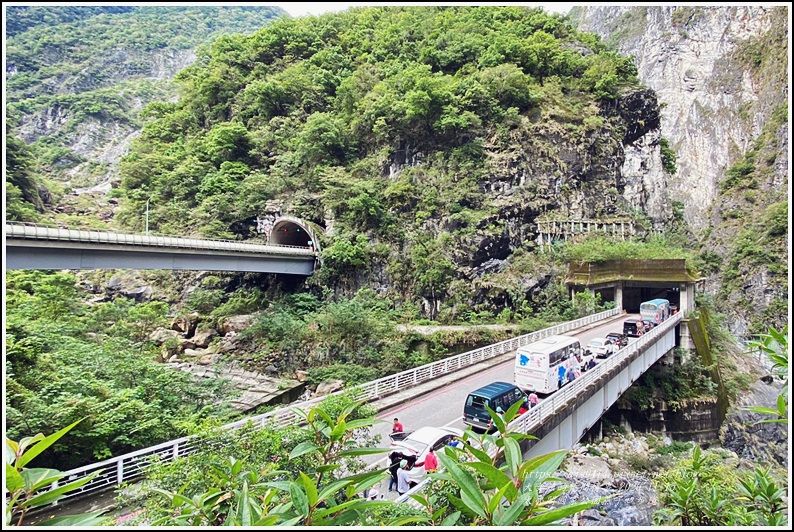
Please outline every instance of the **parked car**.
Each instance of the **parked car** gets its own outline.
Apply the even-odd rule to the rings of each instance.
[[[626,335],[622,333],[616,332],[611,332],[606,335],[606,339],[612,343],[617,346],[617,350],[621,349],[628,344],[628,339]]]
[[[417,463],[423,464],[429,449],[433,449],[437,455],[443,448],[454,440],[462,440],[463,431],[453,427],[438,427],[424,426],[410,433],[404,438],[391,443],[391,450],[400,452],[405,455],[412,467],[408,471],[409,481],[414,482],[420,482],[425,474],[424,466],[413,466]]]
[[[596,356],[596,358],[606,358],[614,353],[616,346],[610,343],[606,338],[601,337],[591,338],[585,348],[585,354],[588,355],[592,354]]]

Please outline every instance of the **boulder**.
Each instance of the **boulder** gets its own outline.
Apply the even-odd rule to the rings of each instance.
[[[327,395],[339,390],[343,389],[344,385],[344,381],[337,379],[328,379],[318,384],[318,385],[314,395],[317,397]]]
[[[183,351],[187,349],[194,349],[196,348],[196,344],[191,340],[193,339],[180,338],[179,343],[179,348]]]
[[[219,353],[225,353],[236,350],[239,346],[240,341],[236,332],[232,331],[224,336],[221,340],[220,344],[217,348]]]
[[[201,328],[195,331],[195,335],[191,339],[195,344],[196,346],[203,347],[207,347],[210,343],[214,337],[218,336],[218,331],[212,328]]]
[[[176,331],[163,328],[164,327],[157,327],[149,336],[149,340],[157,343],[161,345],[162,344],[171,339],[177,339],[181,337],[180,333]]]
[[[216,353],[210,353],[201,357],[197,362],[198,365],[211,365],[214,361],[216,357]]]
[[[296,379],[300,382],[306,382],[306,381],[308,377],[308,372],[303,370],[297,370],[295,371]]]
[[[212,353],[207,349],[185,349],[184,354],[186,355],[184,356],[197,357],[202,357],[206,355]]]
[[[244,330],[251,326],[256,316],[254,315],[239,315],[235,316],[231,316],[225,319],[221,325],[221,331],[224,335],[230,332],[239,332]]]
[[[193,336],[200,318],[199,314],[196,312],[175,317],[170,324],[171,329],[181,332],[187,337]]]

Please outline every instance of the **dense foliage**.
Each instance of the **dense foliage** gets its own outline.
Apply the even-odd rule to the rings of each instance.
[[[233,238],[232,225],[261,214],[272,199],[281,203],[281,212],[297,215],[324,228],[333,220],[334,233],[323,238],[323,265],[314,282],[348,292],[385,278],[392,294],[419,304],[426,318],[460,319],[474,293],[486,289],[463,281],[487,258],[487,245],[499,246],[501,259],[533,244],[507,232],[507,215],[487,190],[492,151],[502,151],[519,139],[553,151],[551,136],[562,134],[577,151],[617,149],[626,126],[613,109],[620,92],[637,84],[632,62],[609,51],[595,36],[574,32],[561,17],[522,7],[391,7],[352,9],[342,13],[294,20],[282,19],[252,35],[224,36],[203,52],[195,64],[180,73],[181,101],[148,105],[143,132],[121,164],[123,203],[116,219],[131,229],[140,229],[143,204],[150,198],[150,226],[161,232]],[[554,202],[554,192],[537,183],[517,187],[516,208],[527,210],[526,216],[541,203]],[[537,165],[543,175],[564,169],[552,153]],[[565,123],[560,132],[546,130],[554,122]],[[394,164],[404,166],[396,175],[390,169]],[[592,148],[594,136],[599,135],[599,148]]]
[[[11,37],[38,26],[50,26],[62,23],[81,21],[97,15],[109,15],[125,13],[135,10],[137,7],[111,6],[6,6],[6,36]]]
[[[223,382],[196,383],[188,375],[158,363],[157,349],[145,339],[157,325],[166,323],[168,306],[158,301],[137,305],[124,298],[90,304],[78,293],[73,275],[43,271],[6,271],[6,316],[5,354],[6,358],[6,436],[17,440],[24,434],[51,433],[80,419],[84,421],[37,459],[37,466],[55,465],[65,470],[192,433],[199,422],[219,422],[228,419],[229,413],[215,405],[228,395]]]

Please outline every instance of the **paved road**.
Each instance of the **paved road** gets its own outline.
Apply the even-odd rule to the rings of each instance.
[[[466,398],[471,391],[495,381],[513,382],[514,353],[499,356],[499,361],[490,366],[465,376],[455,375],[445,378],[447,382],[444,387],[430,390],[412,399],[408,397],[401,403],[381,410],[377,418],[385,421],[373,427],[373,432],[381,437],[381,447],[388,447],[390,442],[388,435],[391,431],[391,422],[397,416],[407,432],[424,426],[451,427],[462,429],[468,427],[462,422],[463,406]],[[622,332],[622,324],[624,320],[633,318],[640,319],[638,314],[618,315],[604,324],[584,330],[579,329],[566,334],[578,337],[583,347],[592,338],[605,335],[610,332]],[[386,467],[386,457],[376,455],[364,461]],[[385,493],[389,482],[385,481],[376,487],[390,499],[396,498],[396,494]],[[547,397],[540,395],[541,402]],[[637,339],[629,338],[630,343]]]

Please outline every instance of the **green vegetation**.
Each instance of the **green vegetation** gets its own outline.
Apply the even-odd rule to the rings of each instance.
[[[676,161],[676,154],[669,145],[669,141],[665,138],[661,138],[660,143],[661,154],[663,167],[667,173],[672,175],[677,172]]]
[[[786,526],[785,479],[775,479],[769,469],[760,466],[749,472],[743,471],[739,464],[726,463],[725,457],[718,453],[702,452],[699,446],[695,445],[691,454],[680,460],[676,467],[660,474],[654,478],[654,484],[660,492],[663,509],[655,513],[656,524],[689,526]]]
[[[18,440],[26,433],[51,433],[80,419],[86,419],[38,459],[44,465],[58,464],[60,469],[69,469],[189,434],[202,422],[220,423],[229,419],[229,412],[214,406],[216,402],[228,397],[223,382],[194,382],[189,375],[160,364],[158,350],[146,338],[155,327],[166,323],[167,304],[157,301],[136,305],[126,298],[91,304],[77,291],[74,275],[44,271],[6,271],[6,435]]]
[[[504,414],[505,422],[492,411],[499,429],[498,434],[478,436],[468,430],[463,438],[464,449],[447,447],[437,454],[443,471],[430,475],[431,483],[427,491],[413,497],[422,506],[419,510],[384,500],[369,501],[360,494],[388,477],[387,469],[365,469],[357,457],[388,452],[360,439],[376,421],[366,407],[343,396],[334,406],[325,401],[308,412],[296,410],[304,420],[303,426],[284,429],[244,430],[225,446],[219,440],[203,442],[205,452],[152,468],[150,487],[146,495],[146,513],[135,518],[157,525],[226,526],[311,525],[323,526],[364,525],[398,526],[407,524],[450,525],[534,526],[552,524],[606,500],[601,499],[554,507],[555,499],[570,487],[561,485],[552,490],[544,489],[547,482],[560,482],[553,475],[565,457],[566,451],[554,452],[523,462],[518,442],[533,436],[507,432],[504,425],[517,415],[519,403]],[[495,459],[486,453],[497,449]]]

